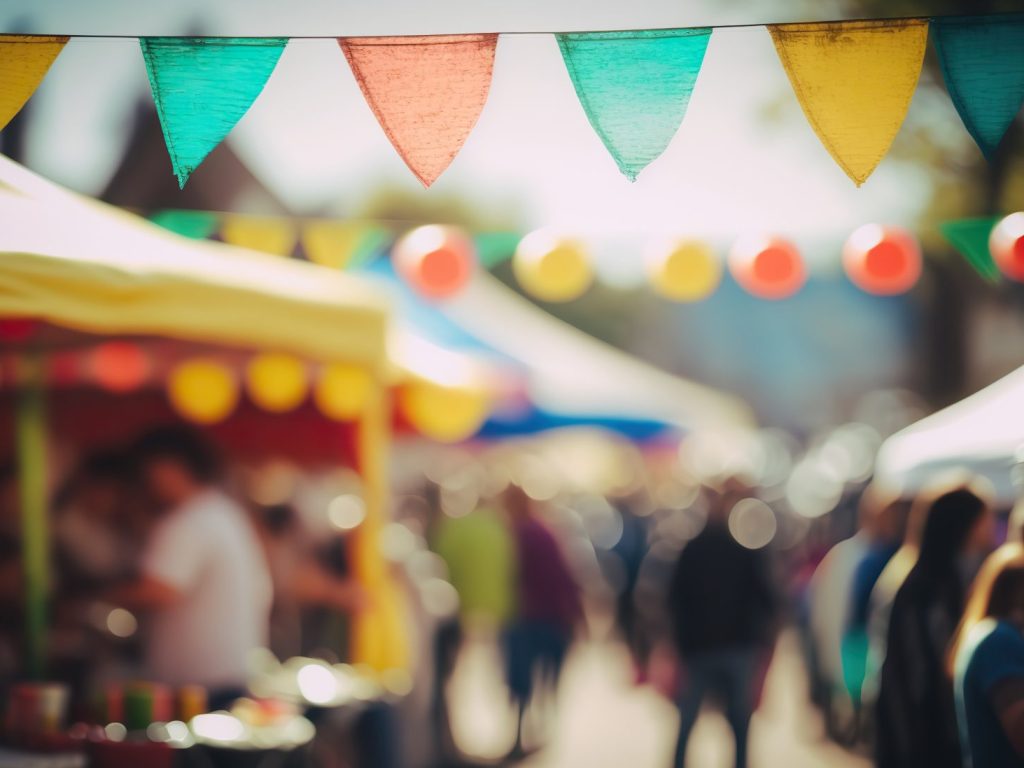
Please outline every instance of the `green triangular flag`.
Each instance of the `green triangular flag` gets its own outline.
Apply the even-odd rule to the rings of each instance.
[[[967,219],[945,222],[940,225],[940,230],[949,243],[954,246],[983,278],[991,282],[997,282],[1000,277],[1000,272],[994,261],[989,248],[989,239],[991,232],[1000,220],[1000,217],[988,217],[984,218]]]
[[[662,154],[679,128],[699,73],[712,30],[708,28],[616,32],[570,33],[556,35],[571,80],[588,119],[624,175],[632,181],[650,163]]]
[[[149,37],[139,39],[145,61],[154,99],[175,174],[182,188],[190,175],[235,126],[263,89],[287,43],[287,38],[171,38]]]
[[[518,244],[522,238],[521,233],[511,232],[486,232],[475,235],[474,239],[477,250],[478,261],[485,269],[490,269],[512,258]]]
[[[206,239],[212,236],[219,226],[219,217],[214,213],[206,211],[168,209],[155,212],[150,217],[151,222],[177,234],[192,239]]]

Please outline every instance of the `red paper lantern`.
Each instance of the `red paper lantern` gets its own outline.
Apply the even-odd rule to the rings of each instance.
[[[405,235],[397,242],[393,252],[393,258],[396,270],[410,286],[425,297],[438,300],[452,297],[463,289],[471,277],[476,257],[474,246],[469,237],[457,228],[432,225],[416,228]]]
[[[99,345],[92,353],[90,367],[94,381],[108,391],[119,393],[132,391],[143,385],[148,377],[150,370],[149,359],[138,345],[129,342],[111,341]]]
[[[1018,212],[1010,215],[1001,220],[991,232],[989,242],[989,248],[994,261],[1004,275],[1016,281],[1024,282],[1024,212]]]
[[[731,273],[741,287],[753,295],[763,299],[775,300],[789,297],[796,293],[806,281],[806,273],[800,253],[793,244],[786,240],[775,236],[758,236],[738,239],[729,255],[728,263]]]
[[[916,284],[922,271],[921,251],[915,238],[903,228],[868,223],[854,231],[844,244],[842,256],[845,271],[853,283],[866,292],[878,295],[894,295],[906,292]]]

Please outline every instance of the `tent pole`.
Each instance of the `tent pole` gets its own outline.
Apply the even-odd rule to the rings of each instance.
[[[357,448],[359,469],[362,476],[366,516],[356,535],[354,570],[357,578],[368,593],[369,607],[357,614],[353,623],[352,649],[355,662],[366,664],[380,671],[406,668],[408,663],[408,639],[405,631],[401,595],[390,573],[381,550],[381,537],[388,515],[389,456],[391,417],[388,387],[379,373],[375,376],[370,398],[358,422]]]
[[[41,679],[45,676],[46,658],[47,606],[49,588],[49,551],[46,495],[46,425],[45,400],[42,363],[38,355],[28,354],[19,361],[19,391],[16,412],[16,443],[21,514],[23,566],[25,589],[27,671],[33,679]]]

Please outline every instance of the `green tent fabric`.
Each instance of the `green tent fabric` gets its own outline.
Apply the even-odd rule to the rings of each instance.
[[[556,35],[568,72],[581,104],[591,124],[623,173],[632,181],[650,163],[662,154],[674,136],[684,116],[701,67],[712,29],[696,29],[617,32],[570,33]]]
[[[498,627],[512,616],[515,608],[516,562],[515,544],[508,526],[498,513],[488,508],[482,508],[462,517],[443,516],[433,540],[433,549],[447,564],[450,581],[458,593],[460,600],[460,614],[463,620],[488,622]]]
[[[999,281],[1000,273],[990,252],[988,243],[991,232],[999,221],[999,217],[956,220],[940,224],[940,230],[945,238],[963,255],[971,266],[985,279],[992,282]]]
[[[931,33],[950,96],[967,129],[987,157],[993,153],[1024,102],[1024,14],[934,18],[931,23]]]
[[[287,43],[287,38],[176,38],[144,37],[139,40],[146,66],[154,100],[175,174],[182,188],[190,175],[235,126],[262,91]]]

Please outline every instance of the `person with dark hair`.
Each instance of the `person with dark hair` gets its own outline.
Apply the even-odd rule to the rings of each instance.
[[[711,494],[707,521],[702,531],[682,548],[669,584],[667,610],[680,663],[681,684],[677,702],[681,718],[672,767],[684,766],[689,738],[706,697],[718,695],[735,740],[735,766],[746,767],[749,723],[756,705],[761,669],[775,642],[778,617],[778,602],[763,550],[747,548],[736,540],[728,526],[730,512],[748,493],[739,481],[730,480],[722,494]]]
[[[1019,768],[1024,765],[1024,544],[1014,542],[1002,546],[985,561],[971,590],[964,616],[949,654],[949,666],[954,678],[957,713],[964,763],[967,768]]]
[[[876,709],[877,737],[875,750],[878,768],[919,766],[960,768],[961,760],[952,686],[946,672],[945,655],[963,611],[967,587],[973,575],[971,566],[973,555],[990,550],[993,536],[993,514],[979,492],[960,486],[937,495],[930,504],[922,531],[916,563],[896,594],[889,619],[886,656],[882,666]]]
[[[219,466],[213,449],[197,434],[180,428],[166,428],[146,434],[136,444],[135,453],[142,479],[163,511],[143,551],[139,578],[113,592],[111,600],[148,614],[146,660],[148,674],[155,680],[175,685],[199,684],[209,688],[211,704],[225,703],[246,690],[248,658],[253,650],[267,645],[272,594],[271,578],[258,535],[243,509],[216,486]]]

